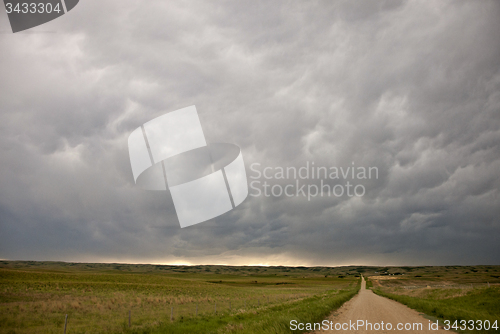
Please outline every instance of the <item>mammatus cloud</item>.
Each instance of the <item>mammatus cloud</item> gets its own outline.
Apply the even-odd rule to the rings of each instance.
[[[309,264],[314,265],[358,264],[466,264],[499,263],[500,251],[496,237],[499,233],[500,107],[500,43],[498,39],[500,6],[496,1],[431,3],[420,1],[286,3],[282,2],[186,3],[150,1],[146,7],[129,0],[79,3],[77,9],[28,33],[11,34],[6,14],[0,15],[0,38],[0,139],[1,155],[0,184],[0,254],[1,258],[140,262]],[[249,178],[255,175],[249,165],[297,167],[313,161],[316,166],[377,166],[379,178],[361,181],[367,194],[357,197],[250,197],[236,209],[212,221],[180,230],[171,196],[145,192],[135,188],[127,150],[127,138],[134,129],[159,115],[196,104],[207,142],[232,142],[242,148]]]

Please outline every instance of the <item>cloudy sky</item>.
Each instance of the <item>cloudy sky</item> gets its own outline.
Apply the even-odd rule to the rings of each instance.
[[[381,265],[500,264],[500,3],[496,1],[228,1],[185,1],[82,0],[70,13],[38,27],[13,35],[5,11],[0,12],[0,259],[144,263],[311,265],[377,264]],[[234,210],[205,223],[181,229],[170,193],[143,191],[134,184],[127,146],[128,135],[142,124],[158,116],[191,105],[196,105],[207,142],[229,142],[241,147],[250,181],[264,182],[249,166],[298,168],[314,162],[316,166],[339,167],[361,166],[378,168],[378,178],[349,180],[365,187],[365,196],[318,196],[309,200],[303,196],[250,196]],[[278,185],[295,184],[296,179],[266,181]],[[345,185],[348,179],[329,180],[325,183]],[[319,184],[320,180],[298,180],[304,184]]]

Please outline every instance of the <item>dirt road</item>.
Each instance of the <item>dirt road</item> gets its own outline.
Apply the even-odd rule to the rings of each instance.
[[[395,301],[376,295],[370,290],[366,290],[366,283],[363,277],[360,292],[337,311],[332,314],[328,317],[328,327],[333,329],[318,331],[314,333],[398,333],[398,332],[411,334],[416,333],[451,333],[440,328],[436,330],[436,324],[430,331],[429,327],[430,321],[424,318],[417,312]],[[356,327],[357,323],[361,325]]]

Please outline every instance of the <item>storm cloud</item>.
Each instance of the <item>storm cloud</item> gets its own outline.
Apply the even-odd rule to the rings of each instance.
[[[348,264],[500,264],[500,38],[500,3],[496,1],[315,1],[311,2],[267,1],[159,1],[106,0],[81,2],[71,13],[29,31],[12,34],[5,11],[0,16],[0,259],[222,264],[339,265]],[[159,115],[195,104],[208,142],[230,142],[241,147],[250,181],[255,180],[251,165],[299,168],[313,162],[318,166],[361,166],[378,168],[378,179],[356,180],[366,188],[365,196],[316,197],[250,196],[234,210],[203,224],[180,229],[170,193],[144,191],[134,185],[127,147],[127,137],[137,127]],[[278,185],[296,180],[270,180]]]

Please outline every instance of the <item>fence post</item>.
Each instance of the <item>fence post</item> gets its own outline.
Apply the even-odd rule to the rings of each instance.
[[[129,310],[129,314],[128,321],[129,329],[131,326],[131,310]]]
[[[215,303],[215,314],[217,312],[216,301]]]
[[[197,317],[198,313],[198,304],[196,304],[196,312],[195,314]]]
[[[173,311],[174,309],[172,305],[171,310],[170,320],[173,321]]]
[[[490,285],[488,281],[487,285],[488,283],[488,288],[490,288]]]
[[[65,317],[64,332],[64,334],[66,334],[67,322],[68,315],[66,313]]]

